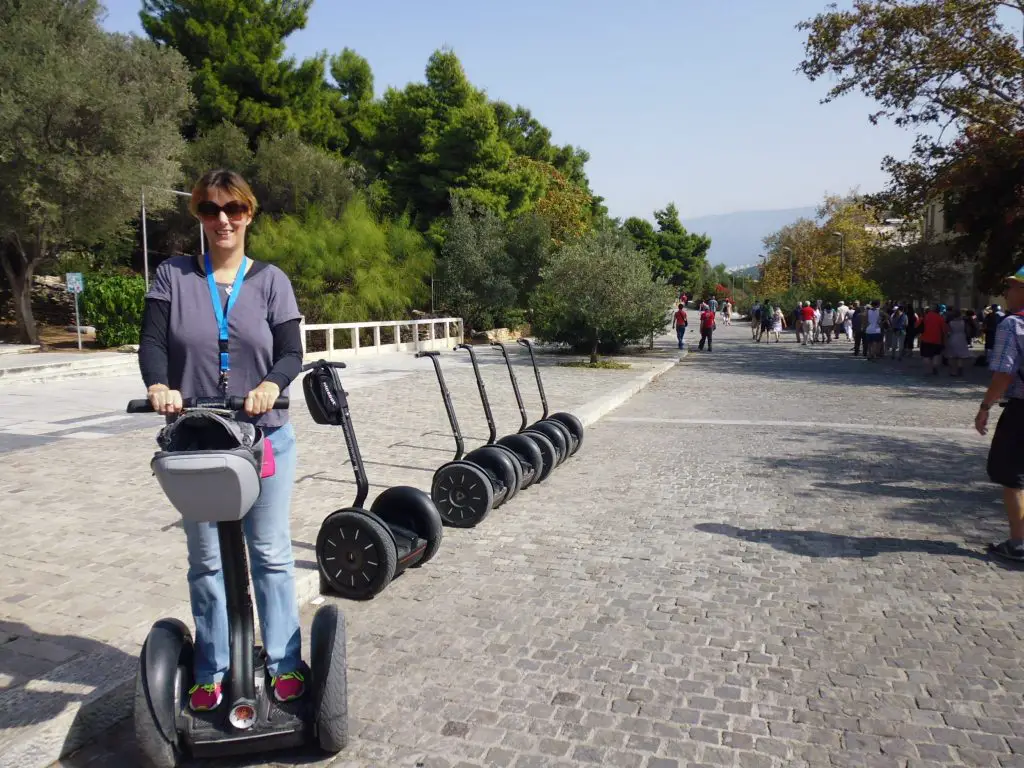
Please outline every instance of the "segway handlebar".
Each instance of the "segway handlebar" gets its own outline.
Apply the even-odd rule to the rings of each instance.
[[[347,368],[346,362],[338,361],[325,361],[321,360],[313,363],[307,363],[302,366],[301,371],[305,372],[313,369],[316,365],[325,363],[332,368],[343,369]]]
[[[506,364],[517,403],[521,416],[521,424],[519,432],[526,430],[528,423],[528,419],[524,404],[512,364],[505,346],[502,342],[492,341],[490,347],[497,347],[502,355]]]
[[[547,419],[549,409],[539,369],[536,363],[533,344],[529,339],[523,338],[518,338],[517,343],[527,348],[534,371],[537,385],[542,406],[542,419]]]
[[[428,358],[433,365],[438,382],[446,412],[456,445],[456,452],[453,460],[457,461],[461,459],[464,452],[464,440],[457,419],[449,391],[446,384],[439,360],[441,354],[437,351],[420,351],[415,353],[414,358]]]
[[[183,398],[183,410],[198,409],[204,408],[237,411],[244,409],[245,397],[207,397]],[[154,412],[152,405],[148,399],[136,399],[128,402],[126,413],[150,413]],[[289,409],[289,397],[280,396],[273,405],[274,410]]]

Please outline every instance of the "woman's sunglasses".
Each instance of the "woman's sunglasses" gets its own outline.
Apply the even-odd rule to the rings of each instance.
[[[238,221],[246,217],[249,212],[249,206],[243,202],[235,201],[228,202],[223,207],[211,201],[203,201],[198,204],[197,211],[200,217],[206,219],[219,219],[221,213],[223,212],[230,221]]]

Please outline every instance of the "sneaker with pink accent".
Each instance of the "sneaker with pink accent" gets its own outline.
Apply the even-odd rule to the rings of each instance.
[[[196,712],[201,712],[213,710],[219,706],[223,700],[222,687],[220,683],[212,684],[194,685],[189,692],[189,703],[190,709]]]
[[[272,679],[272,685],[275,699],[279,702],[283,703],[292,701],[299,698],[303,695],[305,690],[304,677],[302,673],[298,671],[286,673]]]

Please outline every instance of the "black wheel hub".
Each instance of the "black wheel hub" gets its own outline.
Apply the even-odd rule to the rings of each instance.
[[[323,560],[325,568],[336,582],[352,587],[367,585],[371,583],[380,569],[383,558],[373,541],[361,531],[357,525],[342,525],[336,527],[325,540]]]
[[[442,493],[439,505],[448,516],[454,519],[463,520],[469,517],[475,517],[479,515],[478,507],[486,501],[480,490],[480,480],[462,471],[452,471],[439,486]]]

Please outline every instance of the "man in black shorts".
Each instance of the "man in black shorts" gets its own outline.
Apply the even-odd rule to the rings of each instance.
[[[1009,538],[1003,542],[991,544],[989,548],[992,553],[1002,558],[1024,564],[1024,462],[1024,266],[1009,278],[1006,294],[1008,309],[1007,317],[999,324],[989,366],[994,375],[975,419],[975,427],[980,434],[986,434],[990,408],[1006,397],[1004,410],[999,419],[989,452],[987,470],[990,480],[1004,487],[1003,496],[1009,523]]]

